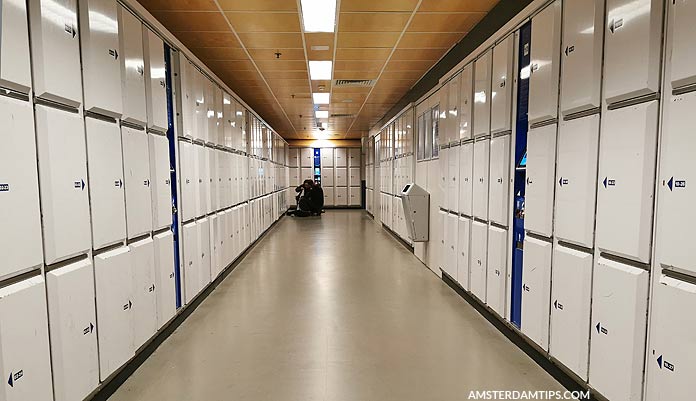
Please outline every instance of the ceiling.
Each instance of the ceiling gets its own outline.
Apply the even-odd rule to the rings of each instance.
[[[446,52],[466,35],[499,0],[338,0],[335,33],[306,33],[303,28],[300,0],[138,0],[149,11],[285,139],[307,139],[320,137],[334,139],[356,139],[365,134]],[[333,80],[320,81],[310,80],[308,65],[309,60],[333,60]],[[377,80],[373,86],[363,87],[331,85],[337,79]],[[312,92],[330,92],[330,105],[314,106]],[[329,110],[328,120],[315,120],[314,109]],[[321,132],[316,127],[320,121],[328,122],[327,130]]]

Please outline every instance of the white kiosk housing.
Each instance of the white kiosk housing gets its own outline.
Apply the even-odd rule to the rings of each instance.
[[[402,190],[400,195],[407,223],[408,235],[411,240],[415,242],[425,242],[429,240],[429,193],[419,186],[414,183],[408,183]]]

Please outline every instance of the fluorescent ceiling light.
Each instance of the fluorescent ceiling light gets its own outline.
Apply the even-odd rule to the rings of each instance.
[[[336,0],[301,0],[301,4],[304,30],[306,32],[334,32],[335,27],[336,5]]]
[[[330,93],[313,93],[313,103],[316,104],[329,104],[330,97]]]
[[[310,78],[313,80],[331,80],[332,70],[332,61],[309,61]]]
[[[316,119],[317,118],[328,118],[329,116],[329,111],[323,110],[319,110],[315,112]]]

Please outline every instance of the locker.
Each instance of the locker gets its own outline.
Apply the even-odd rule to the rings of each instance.
[[[473,91],[473,85],[472,81],[473,71],[473,63],[469,63],[462,69],[461,76],[460,109],[459,110],[459,135],[460,139],[468,139],[472,137],[472,132],[473,126],[472,122],[473,112],[473,105],[474,103],[472,99]]]
[[[555,222],[555,232],[557,237],[568,242],[574,243],[588,248],[593,246],[594,222],[596,194],[598,146],[600,115],[590,116],[561,122],[558,137],[558,158],[555,184],[556,188],[555,207],[556,211]]]
[[[168,230],[153,236],[155,261],[155,288],[157,312],[156,311],[157,325],[158,329],[163,327],[167,322],[173,318],[176,313],[176,297],[175,274],[173,235],[171,231]]]
[[[39,167],[41,201],[43,220],[44,251],[46,264],[51,264],[86,251],[91,248],[88,185],[86,162],[84,123],[81,114],[68,112],[36,104],[35,111]]]
[[[36,164],[36,148],[32,104],[7,97],[0,97],[0,124],[3,128],[0,132],[0,140],[6,148],[13,151],[4,153],[0,160],[0,219],[4,227],[0,231],[0,252],[3,256],[0,266],[0,277],[40,265],[43,261],[43,256],[38,174]]]
[[[512,96],[513,78],[513,61],[514,35],[509,35],[493,48],[492,73],[491,106],[491,133],[511,131]]]
[[[544,350],[548,350],[550,313],[552,243],[529,236],[524,237],[524,251],[522,281],[521,320],[521,331],[531,340]]]
[[[301,183],[302,181],[302,175],[300,172],[300,168],[290,168],[290,175],[291,173],[290,179],[292,186],[297,185]],[[333,177],[333,175],[330,176]]]
[[[693,58],[696,51],[692,38],[696,35],[696,28],[693,23],[696,13],[696,4],[692,1],[675,1],[667,4],[672,8],[669,11],[669,20],[670,34],[668,42],[671,47],[667,52],[670,58],[670,76],[672,89],[678,88],[694,84],[696,84],[696,72]]]
[[[606,20],[604,66],[604,95],[607,103],[613,103],[657,92],[659,88],[661,57],[662,25],[662,0],[607,0],[606,9],[607,15]],[[642,46],[634,46],[638,42]]]
[[[219,152],[215,149],[211,148],[206,148],[208,158],[209,166],[209,174],[210,196],[210,211],[212,212],[216,211],[220,209],[219,200],[219,180],[217,162],[218,164],[218,158],[217,156]]]
[[[329,167],[333,167],[334,165],[334,149],[332,148],[321,148],[320,152],[321,156],[321,167],[324,168]]]
[[[180,178],[180,188],[182,198],[179,207],[181,210],[183,221],[187,221],[195,217],[196,213],[196,200],[198,196],[196,189],[198,182],[196,176],[197,164],[194,163],[194,145],[186,141],[179,141]]]
[[[590,346],[589,384],[607,399],[618,400],[641,400],[642,391],[646,327],[646,315],[649,280],[649,275],[647,271],[600,257],[595,266],[593,281]]]
[[[215,259],[216,270],[211,273],[211,279],[213,280],[228,266],[227,247],[227,240],[228,236],[227,231],[227,213],[223,211],[216,213],[216,227],[212,231],[215,237],[215,244],[216,248]]]
[[[204,218],[197,221],[198,237],[198,249],[200,254],[199,275],[199,285],[198,290],[199,292],[211,282],[211,263],[212,259],[210,231],[210,218]]]
[[[558,245],[554,247],[552,277],[549,351],[551,355],[584,380],[587,380],[588,371],[590,316],[593,254]]]
[[[303,167],[313,167],[314,165],[314,161],[313,148],[301,148],[300,151],[300,166]]]
[[[555,185],[556,125],[552,124],[530,130],[528,134],[527,145],[527,156],[525,200],[525,229],[532,232],[549,237],[552,233],[552,228],[554,193]]]
[[[348,191],[347,193],[348,188],[344,187],[338,187],[334,188],[334,204],[337,206],[344,206],[348,205]]]
[[[321,181],[322,187],[330,187],[334,185],[334,168],[328,167],[323,167],[321,170]],[[297,180],[298,182],[301,180]]]
[[[360,187],[361,185],[361,181],[360,168],[358,167],[352,167],[348,169],[349,173],[349,185],[352,187]]]
[[[77,0],[63,0],[58,3],[53,0],[31,0],[29,4],[29,22],[31,33],[31,55],[35,97],[41,98],[67,105],[76,109],[82,102],[82,84],[77,13]],[[16,26],[17,30],[22,26]]]
[[[52,351],[51,355],[53,368],[55,401],[82,400],[99,385],[99,365],[97,351],[97,334],[94,283],[94,279],[91,260],[86,258],[46,273],[46,281],[48,300],[48,313]]]
[[[200,288],[200,268],[201,260],[198,239],[198,229],[195,222],[191,222],[183,226],[183,237],[184,243],[183,247],[184,269],[184,284],[185,304],[190,303],[198,293]]]
[[[507,240],[508,235],[507,230],[496,226],[489,226],[488,233],[487,269],[486,290],[486,303],[492,309],[501,317],[505,316],[507,273],[507,257],[508,253]]]
[[[438,167],[439,182],[438,183],[441,197],[440,198],[440,206],[445,209],[449,208],[447,192],[448,188],[449,159],[449,148],[444,148],[440,150],[439,159],[437,163]],[[388,189],[391,190],[391,187]]]
[[[160,135],[148,134],[149,140],[150,164],[152,208],[153,221],[152,228],[156,230],[170,226],[172,222],[172,209],[170,179],[169,143],[167,138]]]
[[[458,222],[457,249],[457,281],[461,287],[468,290],[469,288],[469,272],[470,250],[470,241],[471,219],[464,217],[459,217]]]
[[[288,150],[289,156],[289,161],[288,166],[291,167],[300,167],[299,158],[300,158],[299,154],[299,150],[295,148],[293,148]],[[333,159],[331,162],[333,163]]]
[[[209,236],[210,274],[211,280],[216,277],[221,265],[220,257],[219,234],[219,222],[217,214],[213,214],[208,217]]]
[[[491,84],[492,50],[488,50],[474,62],[474,100],[473,131],[474,137],[490,134],[491,102],[490,98]]]
[[[198,179],[199,183],[198,194],[199,198],[198,201],[199,206],[198,215],[202,215],[212,212],[211,197],[210,170],[208,148],[196,145],[194,147],[196,154],[198,166]]]
[[[358,167],[358,169],[361,165],[361,148],[348,148],[349,167]]]
[[[150,188],[151,183],[148,144],[148,137],[145,131],[139,131],[122,125],[122,135],[125,191],[127,228],[128,238],[133,238],[148,232],[152,230],[152,202]]]
[[[692,313],[674,313],[678,311],[692,311],[696,304],[696,285],[678,280],[670,277],[662,276],[655,288],[652,303],[652,319],[650,325],[650,345],[647,364],[647,400],[670,400],[691,399],[693,391],[693,379],[695,372],[693,361],[696,357],[696,347],[693,334],[696,327],[696,320]]]
[[[581,1],[567,2],[563,4],[563,32],[561,76],[561,111],[564,116],[587,110],[600,108],[600,86],[602,74],[603,29],[604,7],[604,0],[592,0],[590,1]]]
[[[84,84],[84,102],[85,110],[116,118],[121,117],[123,106],[121,88],[121,74],[119,58],[119,27],[117,13],[117,2],[113,0],[79,0],[81,53],[82,57],[82,76]]]
[[[30,52],[29,45],[26,2],[2,1],[0,5],[0,47],[0,87],[7,88],[28,94],[31,87],[31,81]]]
[[[133,282],[132,314],[133,318],[133,337],[134,349],[138,349],[149,339],[153,336],[157,329],[157,301],[155,281],[155,258],[154,243],[152,238],[146,238],[130,245],[133,274],[132,278]]]
[[[596,239],[598,247],[602,250],[644,262],[648,262],[650,258],[650,245],[652,229],[652,218],[657,132],[658,101],[653,101],[606,112],[602,120],[602,134],[600,141]]]
[[[334,194],[334,188],[332,187],[323,187],[324,199],[324,206],[331,206],[335,205]]]
[[[472,141],[467,143],[463,143],[460,147],[460,160],[459,183],[459,212],[469,216],[473,216],[473,176],[474,144]]]
[[[88,117],[85,119],[86,131],[88,171],[90,186],[90,205],[91,211],[93,248],[97,249],[121,241],[126,238],[126,217],[124,191],[123,160],[121,148],[121,134],[118,124]]]
[[[186,137],[192,139],[197,135],[194,132],[197,127],[196,123],[195,110],[196,109],[194,87],[195,78],[194,73],[195,68],[187,58],[180,54],[179,57],[179,71],[180,81],[181,103],[182,127],[178,134],[181,137]],[[232,127],[228,124],[225,124],[225,131],[231,131]],[[229,113],[229,106],[226,104],[226,113]],[[231,137],[231,132],[225,133]]]
[[[510,135],[496,137],[491,139],[490,144],[490,173],[489,196],[489,219],[504,226],[508,225],[509,218],[508,213],[508,206],[510,202],[509,195],[509,179],[510,141]]]
[[[120,56],[122,109],[123,113],[121,119],[127,122],[143,126],[147,125],[147,109],[145,97],[145,70],[143,46],[142,24],[133,14],[118,4],[118,16],[120,37],[119,52]]]
[[[3,323],[0,327],[0,367],[7,384],[3,384],[0,396],[3,400],[12,401],[35,400],[53,400],[47,311],[44,279],[40,276],[36,276],[0,289],[0,314],[3,318]]]
[[[223,92],[221,88],[216,85],[215,88],[214,100],[215,104],[216,130],[216,134],[217,144],[221,146],[225,146],[224,128],[223,111]]]
[[[216,85],[211,80],[207,79],[205,82],[205,100],[206,120],[208,136],[207,138],[207,142],[213,144],[217,144],[217,120],[215,110],[215,91]]]
[[[361,206],[361,188],[357,187],[352,187],[350,188],[349,189],[349,205],[352,206]]]
[[[484,303],[486,300],[487,259],[488,237],[487,239],[488,231],[487,224],[474,219],[472,224],[471,233],[471,242],[469,270],[470,270],[469,284],[471,293]]]
[[[305,180],[310,179],[308,180],[312,180],[314,179],[313,172],[313,168],[301,168],[301,176],[299,182],[300,183]]]
[[[347,148],[336,148],[334,152],[335,154],[335,166],[338,167],[347,167]]]
[[[457,247],[458,243],[457,239],[458,229],[458,216],[448,212],[444,217],[444,242],[443,257],[444,257],[442,265],[444,272],[456,281],[458,280],[457,269]]]
[[[97,319],[99,326],[97,331],[100,369],[100,380],[104,381],[108,377],[134,355],[133,340],[133,326],[134,322],[132,310],[134,290],[133,285],[133,273],[131,255],[129,247],[123,247],[94,256],[96,305]]]
[[[459,183],[458,179],[459,175],[459,163],[460,155],[459,146],[456,146],[449,148],[447,160],[447,181],[445,194],[447,198],[447,208],[452,211],[458,211],[459,209],[458,203],[459,187]],[[394,190],[396,191],[400,191],[402,187],[400,186]]]
[[[338,186],[347,186],[348,184],[348,169],[346,168],[335,168],[335,185]]]
[[[155,130],[161,132],[166,132],[168,128],[167,99],[165,76],[166,65],[164,59],[164,44],[161,38],[147,28],[143,26],[143,40],[145,72],[145,83],[146,105],[148,120],[148,129]]]
[[[473,188],[473,216],[484,220],[488,220],[489,174],[489,155],[490,139],[485,139],[474,143],[474,159],[473,175],[474,179]]]
[[[194,113],[196,122],[195,124],[194,139],[198,139],[204,142],[208,142],[208,129],[205,86],[208,80],[198,69],[194,69],[193,78],[195,102],[195,111]]]
[[[557,0],[538,14],[532,18],[531,48],[530,63],[529,92],[528,121],[530,125],[549,120],[557,119],[558,97],[558,87],[560,66],[561,16],[561,1]]]
[[[446,124],[446,135],[448,143],[454,141],[459,142],[459,119],[458,110],[460,107],[461,77],[459,73],[446,83],[447,93],[447,100],[446,109],[447,119],[445,120]],[[406,127],[402,127],[404,139],[406,139]],[[410,151],[405,145],[404,147],[405,152]],[[402,120],[402,124],[406,125],[406,121]]]

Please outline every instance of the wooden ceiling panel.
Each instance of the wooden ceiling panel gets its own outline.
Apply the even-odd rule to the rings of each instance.
[[[371,71],[359,71],[341,70],[339,71],[335,71],[333,75],[334,79],[375,79],[379,76],[379,71],[375,70]]]
[[[418,2],[418,0],[343,0],[341,3],[341,12],[405,12],[409,13],[414,9]]]
[[[378,60],[337,60],[334,64],[334,70],[339,71],[380,71],[384,65],[384,61]]]
[[[460,0],[423,0],[419,11],[432,12],[488,12],[500,0],[468,0],[464,1]]]
[[[460,39],[464,37],[465,33],[422,33],[407,32],[403,36],[396,49],[404,49],[408,48],[412,49],[433,48],[437,48],[448,49],[457,43]]]
[[[255,68],[253,64],[250,60],[205,60],[207,65],[212,69],[217,70],[240,71],[252,71],[256,72]]]
[[[348,32],[338,31],[338,42],[337,46],[340,48],[356,48],[360,47],[381,48],[393,48],[399,38],[400,34],[399,32]]]
[[[198,57],[202,59],[209,60],[249,60],[248,56],[244,50],[240,48],[228,47],[208,47],[206,48],[191,48],[191,51]]]
[[[409,70],[405,71],[384,71],[380,79],[411,79],[415,81],[421,77],[426,71],[420,71]]]
[[[224,11],[286,11],[297,12],[297,0],[218,0],[218,2]],[[163,2],[168,0],[159,0]]]
[[[438,60],[446,53],[447,49],[441,48],[439,49],[396,49],[393,54],[391,60],[430,60],[434,61]]]
[[[349,13],[341,12],[339,19],[339,32],[401,32],[404,28],[410,16],[410,13]]]
[[[304,34],[308,60],[332,60],[334,51],[334,33],[306,33]],[[329,47],[325,50],[313,50],[312,46],[322,46]]]
[[[338,48],[336,52],[336,60],[384,60],[388,57],[392,50],[388,48]]]
[[[300,48],[271,48],[269,49],[250,49],[248,50],[251,56],[254,60],[278,60],[276,59],[285,60],[305,60],[304,50]],[[281,52],[280,58],[276,57],[277,52]]]
[[[307,65],[304,60],[285,60],[281,59],[269,60],[255,60],[256,64],[262,71],[269,70],[283,70],[306,71]]]
[[[301,79],[306,82],[309,77],[307,71],[289,71],[279,70],[275,71],[269,70],[265,70],[263,73],[267,80],[276,80],[280,79],[284,80],[289,79]]]
[[[203,47],[230,47],[241,48],[241,45],[232,32],[227,32],[223,33],[219,32],[175,32],[174,33],[188,48]]]
[[[230,32],[229,25],[220,12],[200,12],[178,11],[157,11],[152,14],[159,21],[173,31],[217,32]]]
[[[300,32],[300,22],[297,12],[283,13],[268,13],[226,12],[225,14],[234,28],[238,33],[247,32]]]
[[[213,0],[139,0],[139,3],[153,14],[153,11],[219,11]]]
[[[414,71],[427,71],[434,63],[434,61],[428,60],[391,60],[386,66],[385,71],[405,71],[409,70]]]
[[[291,48],[302,49],[303,45],[302,41],[302,37],[300,33],[240,33],[239,36],[245,47],[252,49],[268,49]]]
[[[485,13],[417,13],[411,22],[408,29],[409,32],[468,32],[478,23]]]

